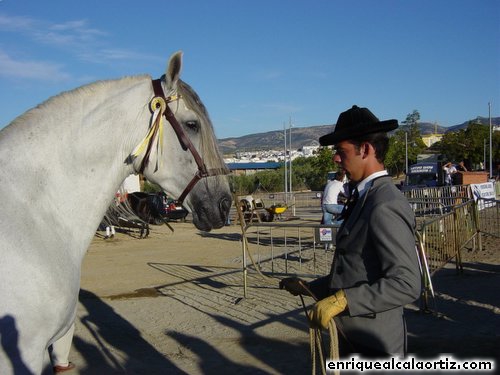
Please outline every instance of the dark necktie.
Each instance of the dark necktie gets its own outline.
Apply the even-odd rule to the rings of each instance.
[[[344,220],[344,223],[348,218],[352,212],[354,208],[359,197],[359,193],[357,189],[355,188],[354,188],[350,195],[349,199],[342,212],[339,218]]]

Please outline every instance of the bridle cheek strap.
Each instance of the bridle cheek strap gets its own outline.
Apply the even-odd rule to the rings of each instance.
[[[199,169],[190,182],[179,197],[178,200],[181,204],[190,192],[198,182],[200,180],[209,176],[224,175],[229,173],[227,168],[208,169],[199,153],[185,133],[183,129],[176,119],[174,114],[167,103],[180,99],[180,97],[165,97],[161,83],[161,79],[152,80],[153,89],[155,96],[152,100],[153,102],[157,98],[162,98],[166,103],[164,114],[165,118],[171,125],[178,138],[180,144],[184,151],[190,151]],[[145,165],[141,165],[141,169],[140,173],[143,173]]]

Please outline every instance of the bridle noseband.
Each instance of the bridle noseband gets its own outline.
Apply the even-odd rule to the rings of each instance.
[[[161,110],[160,117],[162,114],[171,125],[178,139],[181,146],[184,151],[190,151],[198,167],[197,171],[178,199],[181,204],[197,183],[203,178],[219,175],[225,175],[229,173],[228,168],[223,168],[207,169],[207,168],[201,156],[191,141],[186,135],[182,127],[177,120],[174,114],[168,104],[181,98],[180,96],[173,96],[165,97],[161,83],[161,79],[152,80],[154,96],[150,103],[151,109],[155,114],[157,110]],[[143,173],[149,162],[149,156],[156,136],[161,137],[162,133],[161,125],[157,125],[153,123],[147,137],[147,147],[139,169],[139,173]],[[159,117],[156,121],[162,121]],[[153,122],[155,122],[155,117],[153,117]],[[159,142],[163,141],[160,138]]]

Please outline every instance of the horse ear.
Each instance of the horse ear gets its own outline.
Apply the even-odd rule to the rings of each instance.
[[[183,51],[178,51],[172,55],[169,60],[166,73],[166,83],[167,89],[171,89],[176,87],[178,80],[180,76],[182,65],[182,59]]]

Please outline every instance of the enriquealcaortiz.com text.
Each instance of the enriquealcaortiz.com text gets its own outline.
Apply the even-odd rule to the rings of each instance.
[[[355,356],[348,359],[342,359],[337,361],[327,360],[325,364],[327,371],[339,370],[353,372],[361,372],[368,371],[372,372],[383,371],[408,371],[415,372],[438,371],[462,371],[472,371],[490,373],[494,373],[496,362],[492,359],[476,359],[464,360],[456,359],[450,356],[441,356],[435,359],[419,359],[411,356],[404,358],[395,357],[380,359],[365,359]]]

